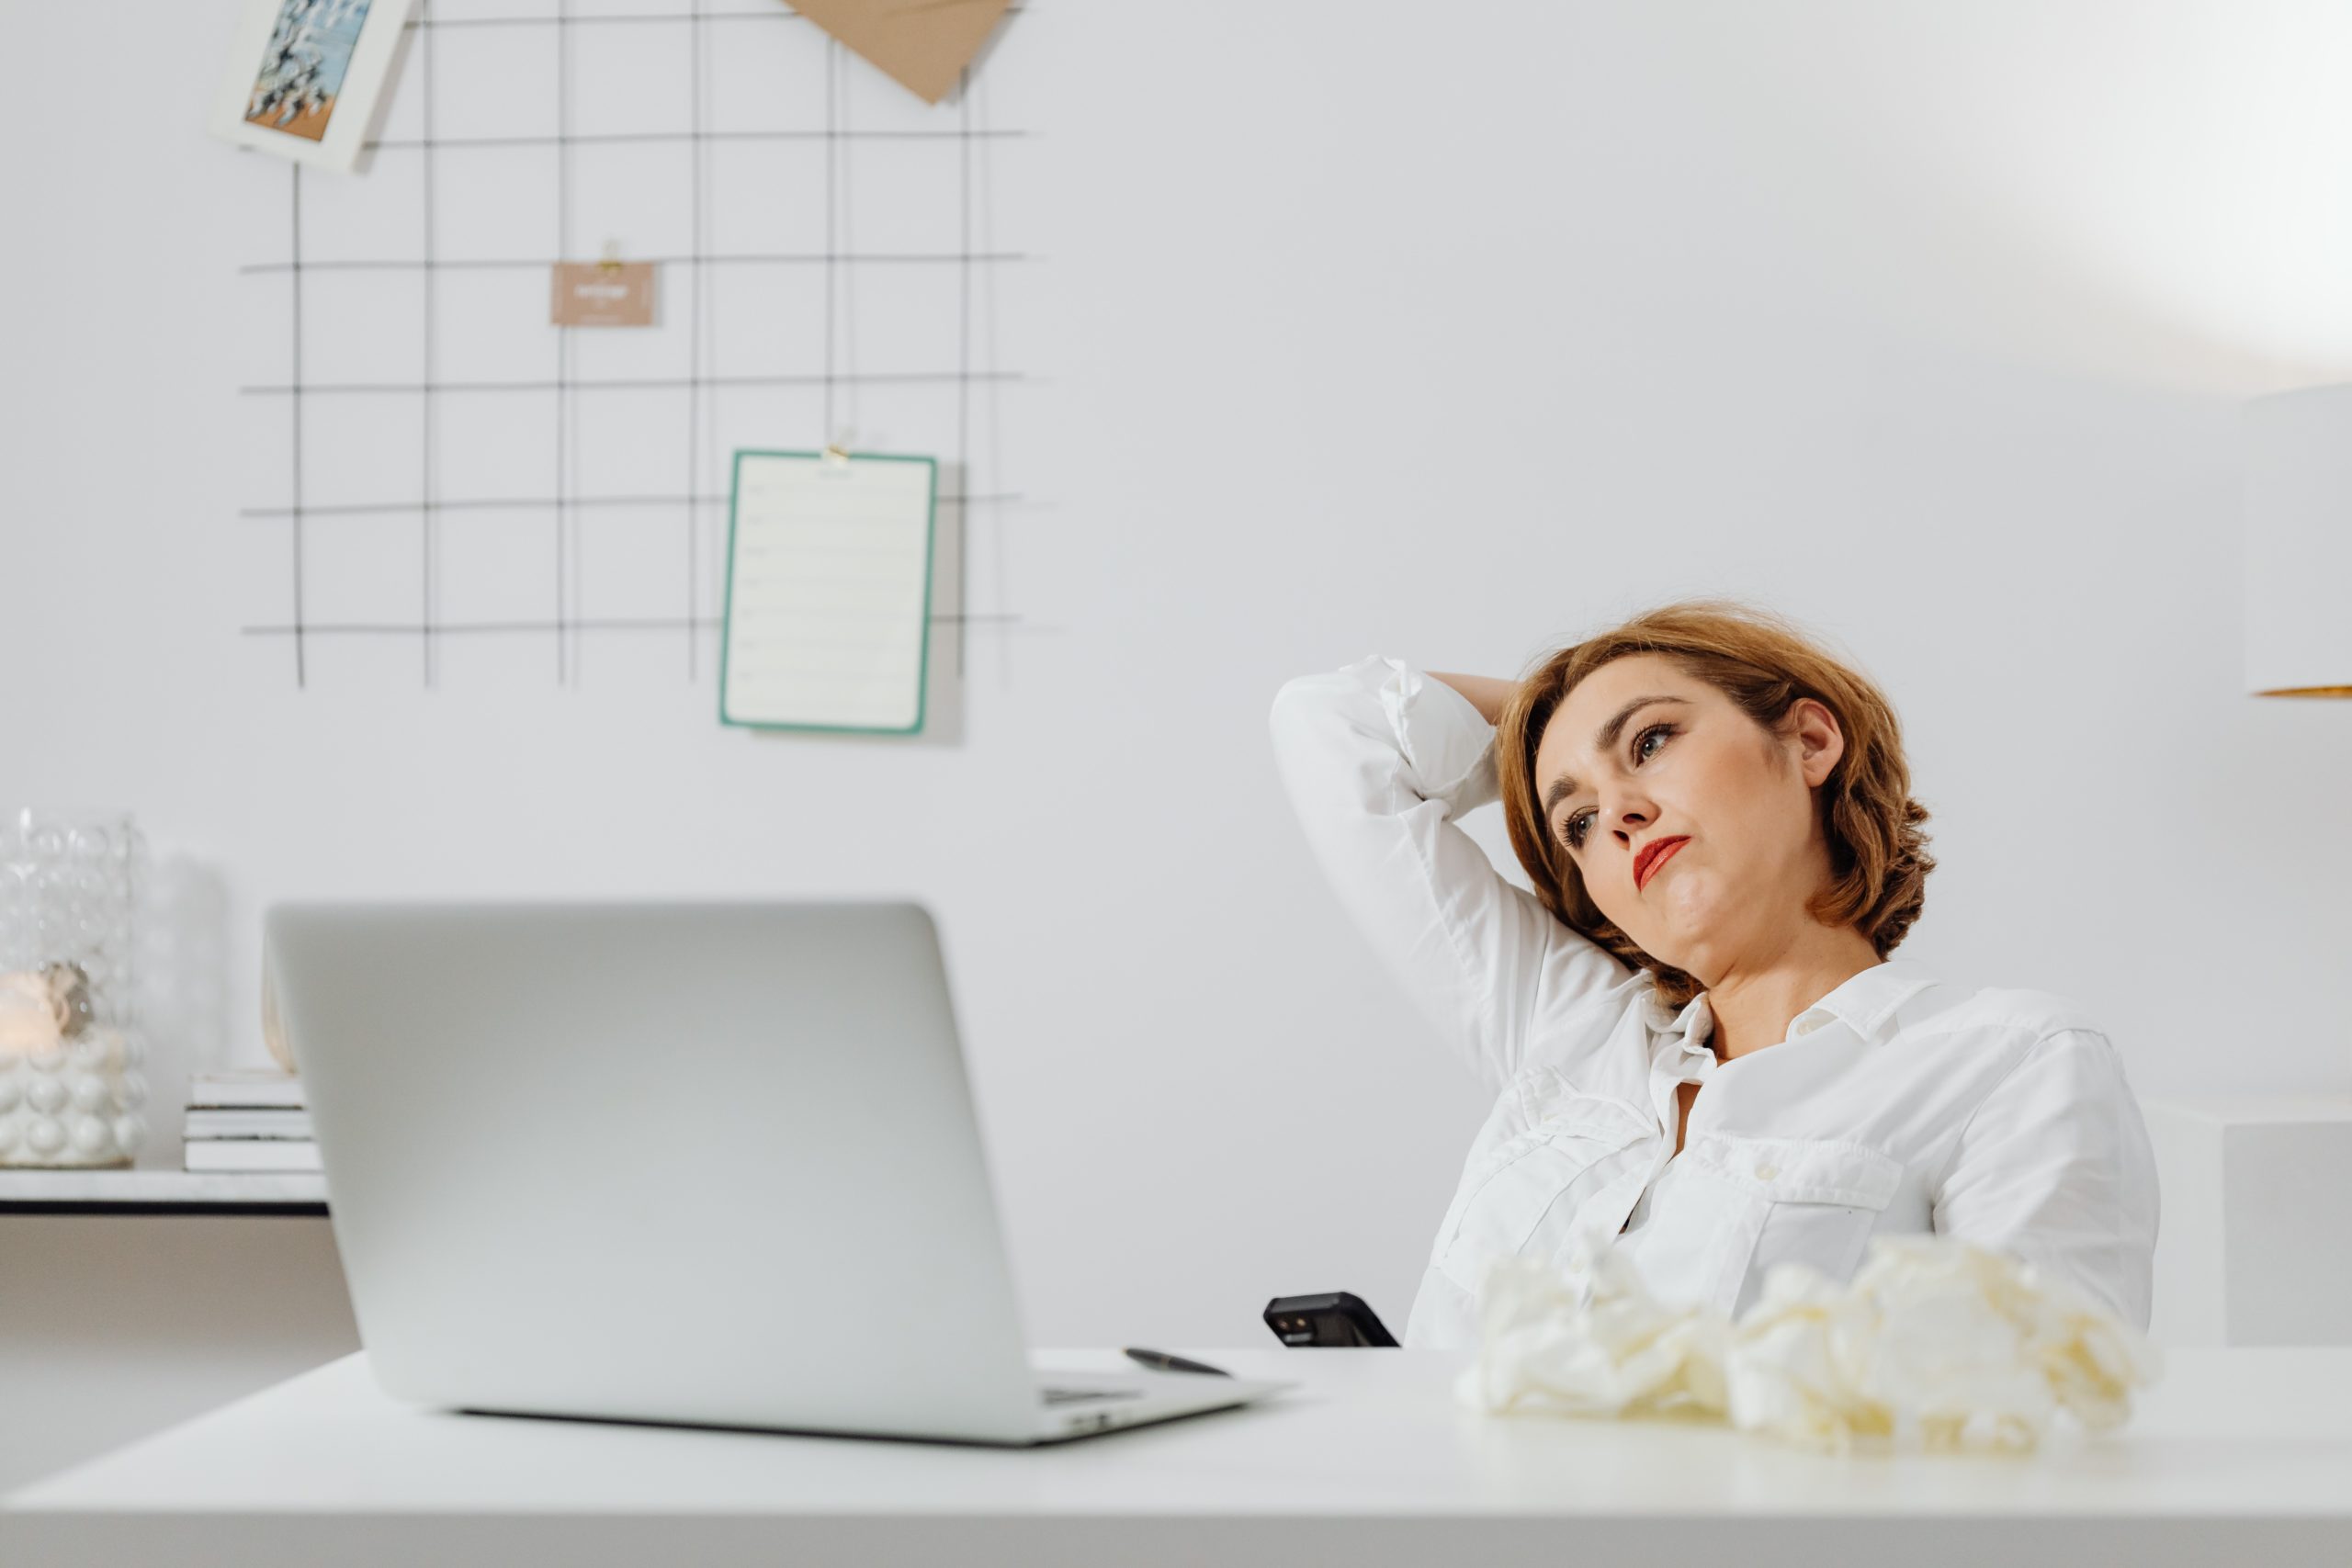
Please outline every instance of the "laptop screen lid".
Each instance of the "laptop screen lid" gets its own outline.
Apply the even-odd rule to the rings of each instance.
[[[389,1393],[421,1403],[484,1410],[1000,1440],[1028,1435],[1036,1400],[932,919],[913,903],[279,904],[264,917],[268,972],[311,1107],[354,1310],[375,1374]]]

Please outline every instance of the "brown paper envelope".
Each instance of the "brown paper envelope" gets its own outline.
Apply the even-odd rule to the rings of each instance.
[[[794,8],[838,40],[928,102],[935,104],[955,86],[959,75],[982,47],[1011,4],[1009,0],[795,0]]]

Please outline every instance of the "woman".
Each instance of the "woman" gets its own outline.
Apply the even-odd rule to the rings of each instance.
[[[1473,1346],[1482,1268],[1505,1253],[1560,1260],[1579,1233],[1616,1237],[1661,1300],[1744,1312],[1772,1264],[1797,1259],[1847,1279],[1872,1234],[1936,1231],[2006,1250],[2086,1289],[2127,1322],[2147,1326],[2158,1192],[2145,1127],[2114,1047],[2092,1018],[2047,992],[1943,985],[1914,961],[1888,958],[1919,913],[1929,859],[1893,710],[1871,682],[1822,651],[1782,618],[1723,600],[1672,604],[1551,656],[1521,682],[1428,672],[1382,658],[1288,682],[1272,718],[1282,773],[1318,858],[1358,923],[1453,1050],[1499,1092],[1439,1230],[1405,1336],[1407,1346]],[[1455,819],[1498,796],[1532,896],[1506,882]]]

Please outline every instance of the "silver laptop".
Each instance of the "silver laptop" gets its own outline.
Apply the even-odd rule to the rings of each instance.
[[[454,1409],[1020,1445],[1051,1442],[1241,1404],[1294,1384],[1186,1373],[1043,1371],[1029,1364],[932,919],[913,903],[507,904],[277,904],[264,918],[268,979],[306,1089],[357,1324],[376,1378],[394,1396]]]

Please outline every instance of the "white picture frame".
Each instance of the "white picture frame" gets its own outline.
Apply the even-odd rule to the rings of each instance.
[[[356,170],[381,122],[390,69],[399,53],[413,0],[246,0],[238,26],[231,63],[215,103],[209,128],[214,134],[241,146],[273,152],[299,163],[346,173]]]

